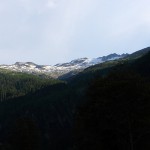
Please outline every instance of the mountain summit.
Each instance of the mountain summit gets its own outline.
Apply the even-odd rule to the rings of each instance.
[[[47,65],[38,65],[32,62],[16,62],[15,64],[11,65],[0,65],[0,68],[11,70],[11,71],[22,72],[33,74],[45,74],[50,76],[54,78],[58,78],[58,77],[63,75],[72,71],[80,71],[88,67],[101,63],[108,61],[115,60],[121,58],[123,58],[129,54],[125,54],[119,55],[115,53],[105,56],[91,59],[89,58],[81,58],[73,60],[70,62],[59,64],[53,65],[55,66]]]

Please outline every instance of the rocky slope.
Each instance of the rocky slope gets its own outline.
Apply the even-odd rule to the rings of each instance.
[[[79,72],[88,67],[101,63],[108,61],[114,60],[118,59],[123,58],[129,54],[125,54],[119,55],[115,53],[107,56],[100,57],[91,59],[87,58],[83,58],[72,60],[72,61],[67,63],[57,64],[53,66],[49,65],[38,65],[32,62],[16,62],[15,64],[11,65],[0,65],[0,68],[11,70],[11,71],[22,72],[33,74],[44,74],[54,78],[58,78],[58,77],[68,73],[71,72]]]

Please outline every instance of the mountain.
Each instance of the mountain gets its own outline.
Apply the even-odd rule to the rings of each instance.
[[[86,146],[82,148],[98,150],[94,145],[97,144],[104,144],[104,146],[112,146],[111,144],[118,142],[125,145],[124,147],[111,147],[108,149],[124,149],[127,144],[129,140],[128,131],[131,131],[136,139],[135,147],[140,142],[144,145],[149,144],[149,111],[149,100],[140,101],[138,96],[142,96],[149,95],[149,91],[144,91],[141,89],[150,89],[150,85],[148,88],[142,88],[145,86],[145,82],[135,75],[130,74],[130,70],[146,77],[146,84],[150,78],[150,52],[150,47],[132,54],[122,59],[113,60],[88,67],[83,71],[62,83],[58,82],[58,84],[50,84],[39,90],[21,97],[2,101],[0,104],[0,149],[8,150],[13,149],[18,150],[22,149],[29,150],[28,145],[32,146],[32,150],[36,149],[41,150],[75,150],[80,149],[80,144]],[[88,58],[73,60],[72,64],[83,64]],[[18,66],[34,66],[37,64],[29,63],[17,63]],[[133,116],[133,122],[131,119],[132,126],[134,130],[131,130],[129,124],[128,118]],[[59,64],[55,65],[62,67],[71,65],[71,63]],[[102,95],[106,96],[102,100],[109,100],[101,103],[101,98],[98,98]],[[129,117],[124,115],[128,114],[125,110],[133,112]],[[129,101],[138,101],[138,103],[133,103],[133,108]],[[20,80],[15,77],[9,80]],[[89,139],[93,139],[92,143],[88,143]],[[87,97],[89,93],[92,94],[92,97]],[[101,111],[103,115],[96,115]],[[102,139],[95,138],[95,134]],[[91,109],[82,109],[86,106]],[[80,139],[76,143],[75,138]],[[111,75],[112,71],[116,75]],[[79,110],[83,110],[84,115]],[[83,121],[87,118],[87,123]],[[16,84],[11,82],[7,84]],[[91,104],[86,102],[90,100]],[[32,85],[31,81],[28,85]],[[87,127],[91,127],[89,131]],[[74,134],[78,136],[74,138]],[[143,150],[149,150],[145,148],[145,146]],[[18,84],[15,85],[18,89]],[[22,89],[24,85],[21,84]],[[100,133],[96,131],[103,131]],[[131,147],[125,149],[129,150]],[[38,83],[39,79],[35,82]],[[12,87],[8,87],[9,90]],[[81,116],[75,116],[79,114]],[[103,90],[104,94],[101,91]]]
[[[57,78],[66,74],[70,72],[74,72],[69,75],[73,75],[91,66],[108,61],[119,59],[128,56],[128,54],[125,54],[119,55],[115,53],[114,54],[110,54],[110,55],[97,58],[90,59],[88,58],[83,58],[72,60],[72,61],[67,63],[57,64],[53,66],[47,65],[38,65],[32,62],[16,62],[15,64],[11,65],[0,65],[0,68],[7,69],[13,71],[19,72],[23,72],[31,74],[44,74],[54,78]]]
[[[141,57],[149,52],[150,52],[150,47],[148,47],[143,49],[142,49],[135,52],[129,55],[124,57],[125,58],[129,60],[130,59],[136,59]]]
[[[13,73],[10,71],[5,72],[4,70],[0,70],[0,85],[1,83],[0,90],[0,102],[17,97],[23,96],[27,94],[31,93],[48,86],[51,85],[57,84],[63,82],[55,79],[51,79],[37,76],[29,74],[14,72]]]
[[[123,59],[118,59],[110,61],[108,61],[98,64],[91,66],[85,69],[81,72],[77,74],[74,76],[70,76],[70,73],[66,74],[61,77],[58,78],[63,79],[64,79],[75,84],[80,84],[82,83],[83,85],[88,84],[92,80],[97,77],[104,76],[108,75],[110,72],[114,71],[128,70],[135,71],[142,74],[149,72],[150,68],[149,67],[149,57],[148,57],[150,53],[150,47],[148,47],[141,50],[139,50],[122,58]],[[139,63],[142,62],[142,64]]]

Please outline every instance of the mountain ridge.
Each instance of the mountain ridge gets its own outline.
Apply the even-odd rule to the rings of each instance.
[[[0,68],[3,69],[11,70],[11,71],[27,73],[32,74],[45,74],[51,77],[56,78],[57,78],[68,73],[73,71],[78,72],[79,72],[91,66],[108,61],[119,59],[128,56],[128,54],[124,54],[120,55],[115,53],[111,54],[109,54],[109,55],[96,58],[91,59],[89,58],[84,57],[84,58],[75,59],[69,62],[64,63],[60,63],[53,66],[51,65],[39,65],[32,62],[16,62],[15,64],[9,65],[0,65]]]
[[[119,63],[124,63],[122,62],[130,60],[132,61],[142,56],[150,51],[150,47],[148,47],[143,49],[133,52],[135,53],[129,54],[121,54],[121,55],[114,53],[110,54],[106,56],[99,57],[91,59],[86,57],[81,58],[72,60],[72,61],[64,63],[59,63],[55,65],[41,65],[31,62],[16,62],[15,64],[9,65],[0,65],[0,69],[2,70],[2,69],[15,72],[19,72],[36,75],[40,76],[44,76],[50,78],[61,79],[63,80],[71,77],[74,76],[83,71],[91,68],[92,67],[98,67],[98,69],[100,64],[101,68],[106,68],[110,66],[113,66]]]

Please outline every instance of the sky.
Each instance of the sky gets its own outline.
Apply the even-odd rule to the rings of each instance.
[[[85,57],[94,58],[114,53],[122,54],[123,53],[131,53],[137,50],[150,46],[150,0],[76,0],[0,0],[0,64],[12,64],[18,61],[23,62],[33,62],[38,64],[53,65],[59,63],[71,61],[73,59]]]

